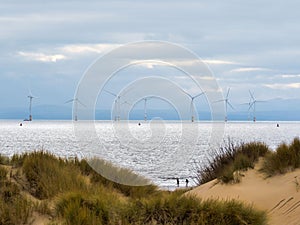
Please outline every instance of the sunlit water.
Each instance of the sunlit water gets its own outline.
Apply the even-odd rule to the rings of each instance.
[[[98,136],[96,140],[92,139],[89,130],[80,133],[74,131],[74,127],[72,121],[42,121],[22,122],[24,126],[20,126],[20,121],[6,121],[0,121],[0,154],[10,156],[14,154],[43,149],[53,153],[58,156],[67,157],[84,157],[94,154],[122,167],[127,167],[148,178],[158,185],[165,188],[173,189],[176,184],[175,177],[180,177],[180,185],[185,186],[185,180],[187,177],[190,181],[189,185],[194,185],[193,178],[195,175],[195,161],[198,165],[204,163],[209,156],[210,149],[209,145],[211,136],[215,131],[211,122],[192,123],[188,122],[183,123],[179,122],[149,123],[143,122],[139,126],[137,121],[119,123],[107,121],[95,122],[95,129]],[[279,122],[280,127],[276,126],[277,122],[229,122],[224,125],[224,133],[221,125],[218,129],[222,131],[222,136],[220,142],[229,138],[235,142],[239,142],[260,141],[264,142],[273,149],[282,142],[291,142],[293,138],[300,136],[300,122]],[[75,131],[80,130],[79,126]],[[88,150],[93,149],[92,153]]]

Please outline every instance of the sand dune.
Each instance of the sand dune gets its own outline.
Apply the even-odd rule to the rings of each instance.
[[[237,199],[247,203],[253,204],[256,208],[261,209],[266,211],[268,215],[270,225],[300,225],[300,169],[288,173],[283,175],[279,175],[269,178],[265,178],[263,174],[258,171],[258,165],[256,168],[243,172],[243,176],[240,183],[234,184],[220,184],[216,179],[192,190],[188,193],[204,199],[212,198],[215,199]]]

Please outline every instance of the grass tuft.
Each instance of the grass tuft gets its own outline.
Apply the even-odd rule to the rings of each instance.
[[[25,156],[23,160],[23,165],[22,169],[29,183],[30,187],[30,193],[39,199],[44,199],[53,197],[59,193],[66,191],[73,190],[86,190],[87,188],[86,183],[83,177],[84,176],[80,176],[80,169],[76,167],[73,161],[67,161],[63,159],[56,157],[50,153],[42,151],[38,152],[33,152]]]
[[[270,151],[266,144],[258,142],[252,142],[244,144],[235,144],[229,140],[227,144],[216,151],[208,161],[208,165],[203,167],[196,165],[196,182],[200,185],[208,182],[217,178],[226,183],[234,181],[234,171],[245,170],[249,168],[253,168],[255,163],[258,159],[266,154]]]
[[[280,144],[274,152],[270,152],[266,157],[263,166],[261,170],[269,176],[272,176],[276,174],[282,174],[300,167],[300,142],[299,138],[295,138],[290,145],[284,143]]]
[[[130,170],[117,167],[100,159],[92,158],[94,159],[88,160],[88,161],[84,159],[80,161],[76,161],[81,170],[83,174],[91,176],[91,181],[94,183],[99,183],[106,186],[116,189],[126,196],[134,198],[140,198],[154,194],[157,192],[157,187],[154,185],[148,184],[150,185],[144,185],[150,182],[143,177],[136,174]],[[102,176],[103,173],[111,177],[115,177],[115,181],[119,182],[114,182]],[[127,182],[128,182],[137,186],[132,186],[121,184]],[[139,184],[142,185],[144,186],[139,186]]]
[[[0,181],[0,225],[9,224],[23,224],[27,223],[30,216],[33,210],[32,203],[20,194],[19,188],[16,184],[11,182],[7,179],[6,175],[8,171],[4,168],[0,166],[0,172],[1,176]]]
[[[189,196],[189,197],[173,192],[175,193],[165,193],[159,196],[156,196],[149,199],[138,200],[132,203],[125,214],[126,216],[126,220],[131,224],[199,224],[212,224],[216,225],[231,224],[266,224],[266,217],[265,213],[255,210],[250,206],[246,206],[241,203],[234,201],[220,201],[214,200],[202,201],[194,197]]]
[[[0,167],[0,182],[6,179],[7,174],[8,172],[4,167]]]
[[[56,205],[56,211],[58,215],[65,219],[66,223],[71,225],[76,224],[109,224],[109,212],[110,214],[109,206],[110,206],[109,202],[105,202],[101,196],[86,196],[81,193],[68,193],[61,197],[60,201]]]
[[[0,156],[0,164],[3,165],[9,165],[10,161],[9,157],[1,155]]]

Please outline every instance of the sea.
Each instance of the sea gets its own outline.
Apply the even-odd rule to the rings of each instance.
[[[264,142],[273,150],[280,144],[284,142],[289,143],[296,137],[300,137],[300,122],[270,121],[258,121],[254,123],[249,121],[219,122],[215,123],[210,121],[191,122],[187,121],[85,121],[46,121],[38,120],[29,122],[14,120],[0,120],[0,154],[6,156],[39,150],[44,150],[52,153],[60,157],[71,158],[77,157],[79,158],[98,157],[110,162],[116,166],[129,169],[140,175],[145,177],[162,189],[173,190],[177,187],[176,178],[180,179],[180,187],[184,187],[188,178],[190,187],[196,185],[196,169],[205,165],[219,147],[231,143],[244,143],[252,141]]]

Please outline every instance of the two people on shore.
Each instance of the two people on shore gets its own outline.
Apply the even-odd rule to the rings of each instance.
[[[179,186],[179,182],[180,184],[179,178],[176,178],[177,186],[178,188]],[[189,180],[187,179],[185,180],[186,184],[186,187],[188,187]]]

